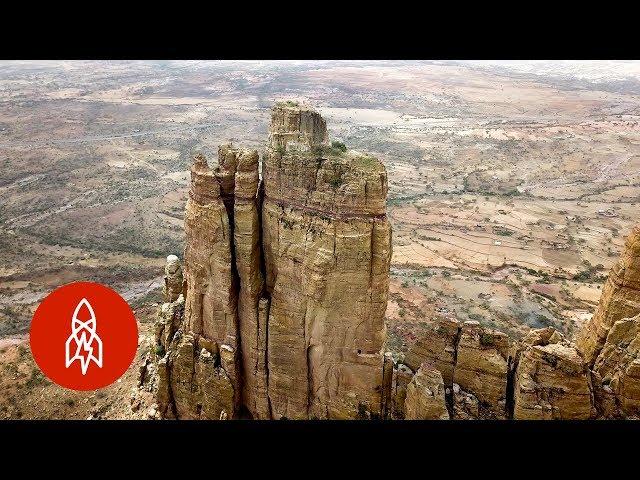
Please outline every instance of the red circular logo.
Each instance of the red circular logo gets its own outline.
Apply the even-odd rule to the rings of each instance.
[[[110,385],[123,375],[134,359],[138,343],[138,332],[136,320],[130,307],[120,295],[108,287],[93,282],[77,282],[60,287],[48,295],[37,308],[32,321],[30,331],[30,344],[33,357],[45,375],[58,385],[75,390],[93,390]]]

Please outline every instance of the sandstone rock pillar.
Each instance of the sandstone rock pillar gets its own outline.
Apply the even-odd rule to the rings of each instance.
[[[385,168],[378,160],[365,154],[329,146],[325,121],[313,109],[279,103],[273,110],[269,142],[263,162],[263,182],[260,178],[258,152],[220,145],[218,167],[211,170],[203,156],[196,156],[191,173],[191,187],[185,215],[186,247],[184,257],[184,320],[176,329],[173,312],[183,312],[176,302],[167,305],[157,340],[167,352],[159,362],[159,402],[163,415],[181,418],[237,418],[244,415],[254,418],[373,418],[385,415],[391,406],[382,392],[392,384],[392,364],[384,370],[385,311],[387,302],[392,233],[386,214],[387,178]]]
[[[263,166],[265,194],[262,210],[267,295],[270,299],[268,329],[269,398],[274,418],[355,418],[381,415],[383,374],[384,316],[388,292],[388,276],[391,248],[391,229],[385,214],[387,179],[384,166],[376,159],[361,153],[338,150],[328,146],[325,121],[312,109],[280,104],[273,108],[269,143]]]
[[[576,342],[587,363],[592,366],[604,344],[610,329],[617,321],[635,316],[640,313],[640,224],[632,230],[626,241],[624,250],[619,260],[610,271],[609,276],[603,288],[601,297],[596,312],[590,321],[582,327],[578,334]]]

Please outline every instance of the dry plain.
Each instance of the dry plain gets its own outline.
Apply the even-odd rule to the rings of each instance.
[[[145,335],[155,312],[165,255],[182,252],[182,224],[191,155],[199,150],[213,160],[219,143],[231,141],[260,149],[267,132],[270,105],[277,99],[291,99],[313,105],[326,117],[331,136],[354,148],[374,153],[385,163],[389,176],[388,212],[394,229],[391,290],[387,313],[388,347],[400,357],[436,315],[477,320],[519,338],[530,327],[552,325],[571,335],[592,313],[608,270],[620,252],[626,234],[637,220],[640,195],[640,66],[634,62],[510,64],[491,62],[0,62],[0,375],[2,382],[29,387],[0,397],[0,418],[31,418],[40,407],[26,407],[18,393],[53,388],[24,361],[29,320],[40,299],[58,285],[77,280],[92,280],[109,284],[132,302]],[[87,411],[64,407],[84,401],[61,390],[58,403],[47,415],[86,418]],[[98,417],[127,417],[122,408],[103,407]],[[113,393],[113,405],[124,397]]]

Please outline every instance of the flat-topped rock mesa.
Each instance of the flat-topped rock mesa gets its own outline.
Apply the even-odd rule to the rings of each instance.
[[[191,172],[191,187],[185,213],[184,295],[162,309],[157,336],[157,350],[164,354],[158,365],[158,402],[163,416],[182,418],[366,418],[383,416],[383,394],[385,322],[391,251],[391,229],[385,214],[387,183],[385,167],[373,157],[348,150],[340,143],[329,144],[325,121],[314,109],[279,103],[273,109],[268,145],[262,161],[262,182],[258,152],[224,145],[219,148],[218,167],[211,169],[202,155],[196,156]],[[180,289],[171,284],[169,302]]]

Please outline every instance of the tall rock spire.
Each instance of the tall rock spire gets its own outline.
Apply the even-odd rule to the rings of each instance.
[[[328,146],[325,122],[319,114],[311,109],[279,104],[273,108],[269,147],[263,165],[265,192],[262,212],[267,294],[270,299],[268,334],[269,397],[274,418],[354,418],[358,416],[380,416],[385,332],[384,317],[387,301],[389,266],[391,251],[391,228],[385,214],[387,180],[385,168],[378,160],[367,155]]]

